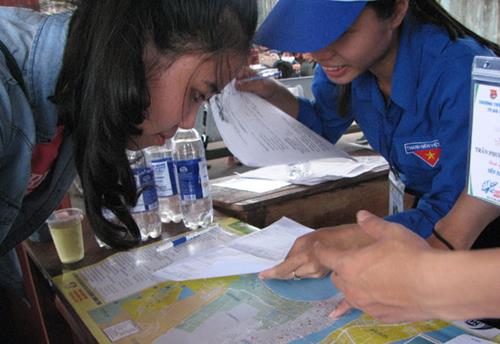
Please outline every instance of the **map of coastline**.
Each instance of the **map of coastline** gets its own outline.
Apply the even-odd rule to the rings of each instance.
[[[291,343],[295,344],[338,343],[410,343],[414,344],[429,343],[442,343],[465,332],[443,321],[433,321],[395,325],[379,323],[372,318],[358,311],[354,311],[336,320],[329,319],[328,315],[342,297],[330,283],[328,278],[312,281],[300,281],[291,289],[270,286],[253,275],[180,282],[166,282],[119,300],[91,310],[87,312],[92,320],[112,343],[196,343],[201,341],[205,343]],[[326,300],[305,301],[292,299],[305,289],[315,290],[329,296]],[[275,293],[283,290],[293,290],[283,297]]]

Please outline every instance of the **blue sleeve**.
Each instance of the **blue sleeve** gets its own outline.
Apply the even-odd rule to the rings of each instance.
[[[353,116],[351,115],[342,118],[337,112],[336,108],[337,104],[337,90],[336,85],[329,81],[322,69],[319,66],[315,71],[312,87],[312,92],[314,96],[314,102],[303,98],[299,98],[299,113],[298,120],[311,129],[331,142],[335,143],[350,125],[353,121]]]
[[[400,223],[425,238],[431,235],[436,222],[448,213],[464,188],[467,169],[468,145],[470,113],[471,85],[471,76],[472,56],[467,56],[450,61],[446,61],[446,65],[437,66],[430,71],[441,71],[433,89],[429,91],[430,102],[428,110],[433,122],[432,126],[436,129],[441,146],[441,150],[439,162],[439,170],[433,178],[430,190],[421,196],[416,208],[386,217],[390,221]]]

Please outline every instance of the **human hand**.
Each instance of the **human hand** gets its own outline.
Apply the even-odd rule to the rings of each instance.
[[[235,84],[236,89],[240,91],[254,93],[291,116],[297,119],[299,111],[299,103],[295,96],[283,85],[272,78],[251,78],[257,75],[255,71],[248,67],[242,69],[237,76]]]
[[[262,271],[258,276],[263,279],[291,279],[295,277],[306,278],[317,278],[322,277],[328,273],[329,269],[321,264],[317,258],[314,251],[316,242],[320,242],[331,247],[335,246],[339,249],[345,249],[356,245],[357,238],[352,234],[361,233],[354,223],[349,225],[345,225],[320,229],[302,236],[297,239],[283,262],[269,269]]]
[[[431,318],[432,314],[428,314],[419,306],[423,304],[418,289],[422,283],[420,268],[423,256],[432,250],[426,241],[401,225],[385,221],[366,211],[359,211],[357,217],[359,226],[369,235],[374,238],[376,242],[363,248],[353,250],[341,251],[320,243],[315,243],[315,251],[317,259],[321,265],[333,271],[332,280],[336,286],[343,292],[346,299],[330,314],[333,319],[342,315],[352,307],[361,309],[368,314],[382,321],[387,322],[413,321]]]
[[[274,79],[270,77],[258,77],[257,72],[248,67],[245,67],[240,70],[236,78],[235,86],[238,91],[244,92],[248,92],[253,93],[270,102],[272,102],[273,97],[283,91],[284,88],[287,92],[286,87],[285,87],[279,83]]]

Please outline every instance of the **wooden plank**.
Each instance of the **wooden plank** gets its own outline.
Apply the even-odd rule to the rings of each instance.
[[[215,179],[211,182],[212,199],[216,208],[219,207],[223,212],[226,208],[233,209],[249,209],[263,205],[274,204],[288,199],[292,199],[319,193],[328,192],[340,188],[358,184],[358,183],[375,179],[382,176],[387,177],[387,171],[381,172],[371,172],[352,178],[345,178],[334,181],[327,182],[311,186],[297,185],[292,185],[276,190],[264,193],[257,193],[215,186],[213,184],[235,177],[226,177]]]
[[[368,210],[379,216],[383,216],[387,215],[388,203],[388,185],[386,177],[380,177],[375,180],[333,190],[332,192],[316,193],[303,198],[281,203],[267,208],[265,221],[266,225],[270,224],[283,216],[286,216],[302,224],[312,228],[318,228],[328,226],[333,226],[355,222],[355,216],[358,211],[363,209]]]
[[[344,221],[351,222],[355,212],[354,205],[366,205],[365,209],[372,210],[377,214],[386,215],[388,191],[387,186],[387,171],[374,173],[367,173],[354,178],[346,178],[311,186],[293,185],[277,190],[265,193],[256,194],[251,192],[213,186],[212,193],[214,208],[228,215],[236,217],[257,227],[263,227],[268,225],[283,216],[289,217],[303,224],[316,228],[321,226],[330,225]],[[232,177],[226,177],[212,181],[215,183]],[[346,211],[348,215],[343,215]]]

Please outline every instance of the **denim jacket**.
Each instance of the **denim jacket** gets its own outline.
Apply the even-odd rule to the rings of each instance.
[[[66,132],[57,158],[49,174],[42,184],[25,197],[28,182],[30,177],[32,152],[35,144],[48,142],[55,136],[58,119],[55,106],[46,98],[53,94],[61,64],[71,12],[49,16],[30,10],[18,8],[0,7],[0,39],[10,51],[22,72],[23,79],[28,93],[27,97],[7,67],[5,57],[0,53],[0,271],[9,251],[35,231],[45,225],[45,220],[61,201],[75,177],[72,137]]]

